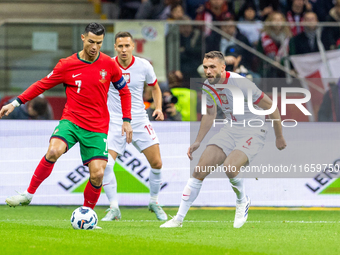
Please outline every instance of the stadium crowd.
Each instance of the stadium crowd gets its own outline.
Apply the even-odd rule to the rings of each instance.
[[[179,20],[195,20],[208,22],[215,21],[223,21],[230,22],[219,26],[221,33],[206,27],[195,26],[187,24],[179,26],[180,42],[180,70],[170,70],[166,90],[171,89],[190,88],[190,78],[203,77],[203,70],[198,57],[204,47],[206,52],[215,50],[223,52],[226,56],[227,70],[237,72],[253,80],[264,91],[271,91],[271,86],[263,87],[259,81],[263,78],[287,78],[287,73],[298,74],[289,58],[294,55],[325,51],[339,48],[340,42],[340,27],[326,27],[322,28],[318,26],[318,21],[336,22],[340,20],[340,0],[247,0],[241,1],[219,0],[189,0],[185,1],[177,0],[129,0],[122,3],[115,1],[122,11],[117,18],[124,19],[128,18],[141,19]],[[183,112],[186,107],[178,106],[181,100],[189,108],[198,108],[190,102],[190,93],[180,96],[176,107],[182,116],[182,120],[188,120]],[[251,47],[277,63],[277,67],[249,53],[244,47],[240,47],[239,43]],[[279,86],[300,86],[299,81],[295,80],[289,84],[285,83]],[[133,3],[136,8],[127,14],[126,6]],[[252,24],[246,23],[233,24],[229,21],[243,21],[252,22]],[[310,22],[308,26],[302,26],[300,22]],[[284,22],[289,22],[290,26],[284,25]],[[196,120],[192,115],[190,120]],[[263,21],[272,23],[267,25]],[[282,68],[288,70],[283,72]]]
[[[201,63],[203,53],[215,50],[220,51],[226,55],[227,70],[236,72],[251,79],[264,91],[271,91],[271,86],[267,84],[264,78],[287,78],[287,73],[298,74],[289,58],[294,55],[326,51],[340,48],[340,30],[337,26],[322,27],[318,26],[318,22],[340,22],[340,0],[123,0],[101,0],[101,8],[104,18],[111,19],[175,20],[184,21],[194,20],[207,22],[216,21],[227,22],[219,27],[220,31],[216,31],[206,26],[191,25],[191,23],[179,25],[178,30],[179,36],[180,70],[168,70],[168,80],[164,83],[160,83],[163,93],[163,98],[171,100],[163,108],[167,120],[197,120],[196,114],[199,110],[199,102],[190,102],[190,95],[193,96],[190,90],[190,78],[198,78],[204,75]],[[247,46],[273,62],[264,61],[247,50]],[[145,97],[146,108],[153,106],[146,90]],[[310,22],[309,26],[302,26],[300,22]],[[297,83],[292,82],[290,86],[296,87]],[[284,25],[284,22],[289,22],[290,26]],[[194,112],[190,117],[190,110]],[[245,21],[253,23],[241,23]],[[240,47],[240,43],[246,47]],[[268,24],[262,22],[273,22]]]

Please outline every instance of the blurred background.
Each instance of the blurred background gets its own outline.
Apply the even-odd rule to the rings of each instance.
[[[254,81],[259,88],[270,95],[274,87],[302,87],[311,90],[312,98],[307,107],[314,115],[309,117],[305,116],[293,105],[287,108],[287,115],[282,119],[294,119],[298,121],[340,121],[339,100],[339,81],[340,73],[337,69],[340,63],[340,26],[340,0],[169,0],[0,0],[0,106],[49,73],[60,59],[68,56],[82,49],[81,34],[85,26],[91,21],[101,22],[106,28],[107,32],[102,49],[104,53],[114,57],[114,36],[116,32],[124,30],[130,32],[134,37],[136,46],[134,54],[147,59],[152,63],[164,95],[163,109],[169,121],[195,121],[200,119],[200,92],[190,90],[190,79],[204,76],[201,65],[204,54],[212,50],[220,50],[226,55],[227,70],[236,72]],[[64,87],[60,85],[45,93],[49,113],[44,115],[46,119],[60,119],[65,102]],[[153,104],[150,90],[146,87],[144,93],[145,106],[152,113]],[[292,94],[290,98],[298,98],[304,95]],[[38,118],[33,116],[27,118]]]
[[[138,0],[0,0],[0,106],[19,94],[34,82],[49,74],[60,59],[82,50],[81,34],[89,22],[100,22],[107,28],[102,51],[114,58],[114,35],[120,31],[129,31],[135,39],[135,55],[149,60],[154,67],[163,95],[163,109],[167,122],[152,122],[160,139],[164,174],[161,204],[177,206],[191,167],[186,155],[191,133],[196,135],[199,125],[200,117],[201,92],[192,88],[193,78],[201,78],[204,74],[201,64],[205,53],[214,50],[224,52],[227,71],[234,71],[256,83],[259,88],[272,97],[273,87],[278,88],[278,105],[280,109],[281,89],[287,87],[307,88],[311,93],[311,100],[304,106],[313,114],[307,117],[293,105],[287,105],[287,113],[282,119],[295,119],[299,124],[297,128],[285,128],[284,132],[288,147],[280,153],[274,146],[274,133],[270,127],[266,144],[252,165],[259,166],[264,163],[279,166],[292,166],[309,174],[296,178],[261,178],[259,183],[254,179],[247,179],[249,190],[256,206],[339,206],[340,182],[340,171],[328,173],[340,160],[338,153],[340,130],[335,124],[314,122],[335,122],[340,120],[340,71],[340,0]],[[24,190],[35,166],[46,149],[46,144],[57,121],[19,121],[0,121],[0,168],[5,170],[1,172],[0,185],[0,204],[13,192],[13,187]],[[33,201],[37,204],[78,204],[82,199],[87,179],[77,147],[64,155],[54,170],[54,177],[47,180]],[[115,168],[121,205],[145,205],[149,198],[148,178],[149,164],[133,146],[127,146],[128,158],[121,159]],[[19,112],[9,115],[16,119],[60,119],[66,100],[63,85],[58,85],[36,100],[15,109]],[[208,179],[201,194],[194,205],[233,206],[235,201],[227,179]],[[154,107],[150,89],[146,86],[144,92],[145,106],[150,117]],[[288,98],[300,98],[306,95],[290,93]],[[107,205],[107,199],[102,195],[98,204]],[[323,167],[323,173],[315,172],[315,166]],[[138,162],[138,170],[130,162]],[[219,112],[218,119],[223,118],[223,113]]]

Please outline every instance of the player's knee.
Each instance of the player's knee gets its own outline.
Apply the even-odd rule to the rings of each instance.
[[[194,171],[193,174],[193,178],[199,179],[200,180],[204,180],[204,179],[206,175],[203,173],[198,171]]]
[[[46,159],[53,162],[57,161],[57,160],[63,153],[64,152],[56,148],[50,148],[46,154]]]
[[[150,162],[150,164],[151,168],[156,169],[161,169],[162,167],[162,161],[160,160],[156,160],[152,162]]]
[[[97,171],[90,174],[91,183],[96,186],[100,186],[102,184],[104,173],[101,171]]]

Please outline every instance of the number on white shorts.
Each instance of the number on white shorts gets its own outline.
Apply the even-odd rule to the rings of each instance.
[[[149,134],[150,135],[154,135],[155,134],[153,129],[150,123],[149,125],[145,125],[144,128],[146,128]]]

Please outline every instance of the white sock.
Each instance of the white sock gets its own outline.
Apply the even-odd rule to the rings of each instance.
[[[243,178],[231,178],[229,180],[231,184],[232,188],[234,191],[237,197],[236,203],[242,203],[246,201],[245,192],[245,188],[243,182]]]
[[[29,193],[26,189],[26,191],[24,193],[26,197],[30,200],[32,200],[34,194]]]
[[[161,169],[155,169],[151,168],[149,177],[150,189],[150,203],[157,203],[158,201],[158,196],[161,186],[162,177],[161,174]]]
[[[183,191],[182,198],[178,212],[175,218],[175,220],[182,222],[183,222],[184,218],[185,217],[193,202],[194,202],[198,195],[200,191],[202,184],[203,181],[199,180],[195,178],[190,178],[187,183]]]
[[[115,162],[111,155],[109,153],[108,158],[108,162],[104,172],[103,183],[103,187],[106,195],[110,203],[110,207],[118,208],[117,188],[117,183],[115,175],[113,169]]]

